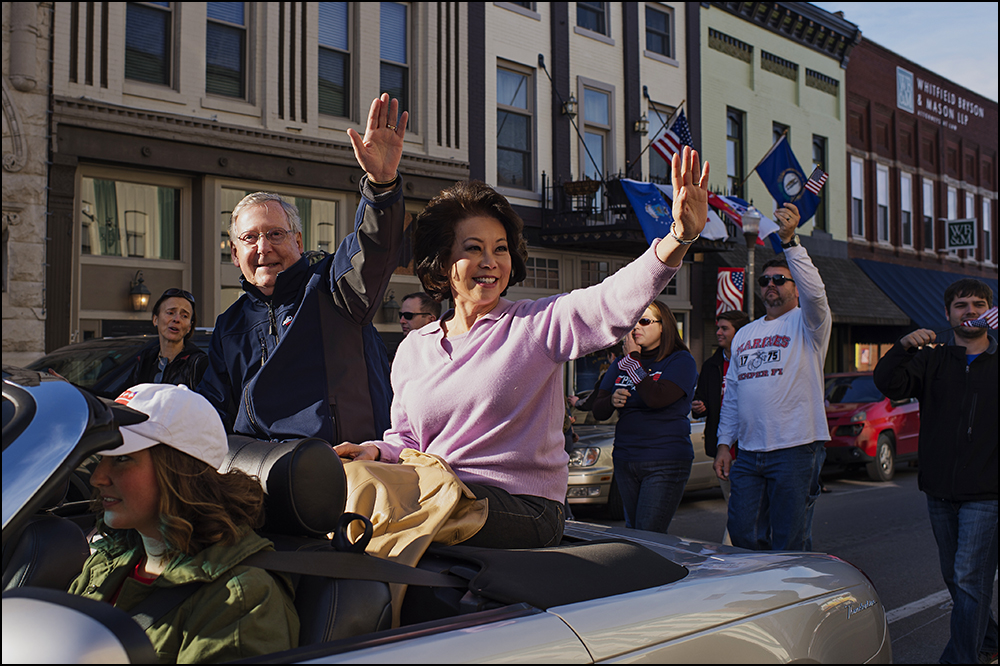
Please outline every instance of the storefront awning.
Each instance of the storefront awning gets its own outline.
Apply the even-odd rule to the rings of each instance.
[[[937,331],[948,328],[948,322],[945,314],[944,293],[948,286],[958,280],[969,276],[961,274],[911,267],[864,259],[853,260],[870,279],[911,319],[921,328],[927,328]],[[998,280],[977,277],[993,290],[995,303],[997,298]]]

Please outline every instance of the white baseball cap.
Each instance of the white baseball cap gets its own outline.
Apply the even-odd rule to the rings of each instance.
[[[119,427],[124,443],[120,447],[100,452],[100,455],[119,455],[137,452],[159,444],[164,444],[204,462],[218,470],[228,451],[227,435],[219,415],[205,397],[183,385],[161,384],[139,384],[124,391],[115,401],[147,415],[148,419],[142,422]]]

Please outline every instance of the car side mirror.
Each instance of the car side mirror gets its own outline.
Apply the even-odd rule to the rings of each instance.
[[[2,624],[3,630],[2,655],[3,663],[53,663],[74,664],[97,663],[157,663],[158,658],[146,634],[127,613],[106,603],[60,591],[40,588],[24,587],[4,591],[2,597]],[[53,641],[53,631],[58,631],[58,639]]]
[[[910,403],[912,399],[906,398],[907,399],[902,399],[890,400],[890,405],[894,407],[899,407]]]

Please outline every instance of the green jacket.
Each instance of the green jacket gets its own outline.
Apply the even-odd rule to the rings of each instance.
[[[294,592],[286,576],[273,576],[264,569],[238,565],[243,559],[259,551],[273,550],[273,543],[249,531],[235,546],[212,545],[193,556],[183,556],[174,560],[153,584],[146,585],[128,577],[144,553],[140,548],[126,550],[98,542],[83,571],[70,586],[68,592],[107,602],[121,586],[115,606],[128,612],[157,589],[199,581],[206,584],[153,624],[146,632],[162,663],[189,663],[222,662],[267,654],[298,647],[299,620],[292,601]]]

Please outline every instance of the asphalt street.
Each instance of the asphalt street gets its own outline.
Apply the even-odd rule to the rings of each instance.
[[[928,519],[925,496],[917,489],[917,469],[900,464],[892,481],[885,483],[871,482],[864,472],[824,471],[824,481],[831,492],[822,495],[817,503],[813,531],[814,549],[840,557],[863,570],[874,583],[889,617],[894,662],[905,664],[937,663],[949,636],[950,599],[940,573],[936,546]],[[721,492],[716,489],[689,494],[684,500],[670,527],[671,534],[717,542],[722,538],[726,522],[725,505]],[[576,511],[579,519],[608,524],[624,524],[603,520],[600,516]],[[994,578],[993,611],[997,612],[997,582]]]

